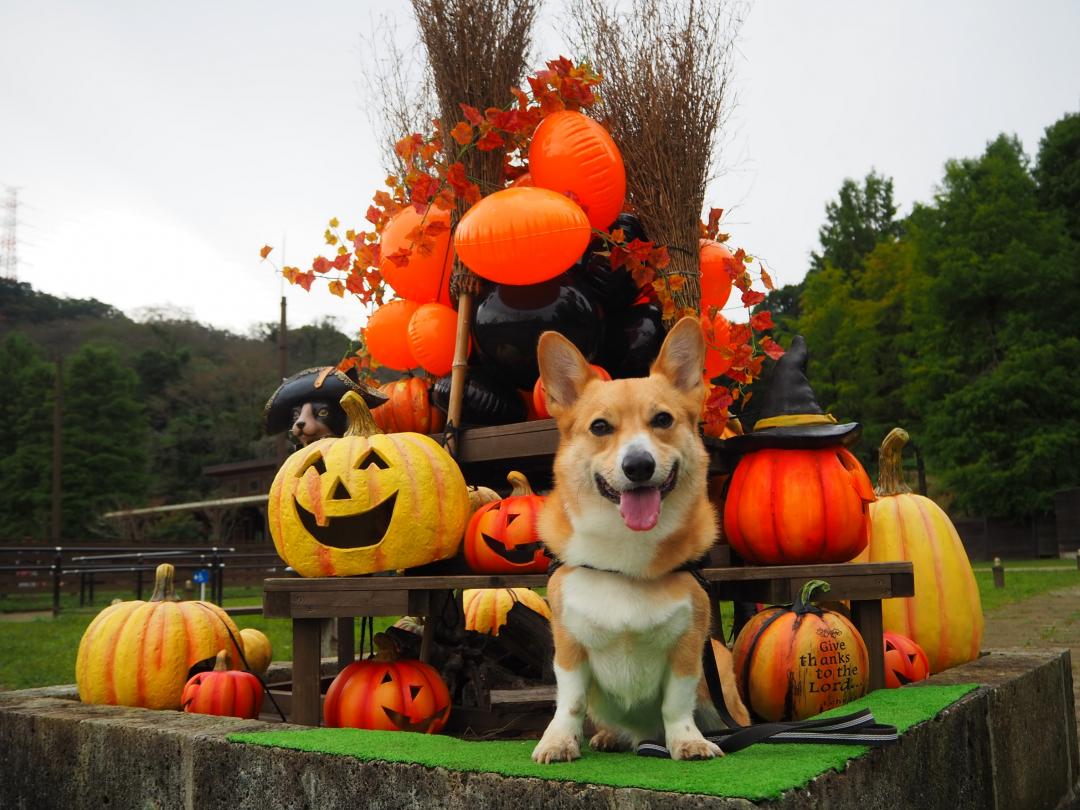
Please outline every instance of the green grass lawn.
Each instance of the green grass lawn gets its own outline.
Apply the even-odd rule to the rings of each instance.
[[[75,657],[80,639],[92,619],[114,596],[124,599],[135,598],[132,592],[99,592],[95,595],[96,606],[79,608],[77,595],[64,595],[60,617],[44,616],[28,620],[10,621],[0,620],[0,689],[17,689],[74,682]],[[984,612],[990,612],[1012,603],[1046,592],[1080,584],[1080,574],[1074,560],[1043,559],[1005,562],[1006,588],[994,589],[990,563],[976,563],[974,567]],[[234,617],[238,627],[254,627],[266,633],[271,640],[275,660],[291,660],[291,625],[287,619],[267,619],[257,615]],[[0,611],[44,609],[51,605],[51,595],[40,605],[39,594],[21,595],[0,600]],[[251,605],[261,603],[261,587],[226,587],[226,606]],[[720,603],[724,631],[730,633],[732,625],[731,603]],[[377,619],[377,630],[393,622],[393,618]],[[1050,567],[1055,570],[1030,570]]]

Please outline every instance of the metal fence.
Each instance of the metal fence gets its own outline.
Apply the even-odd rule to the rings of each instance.
[[[231,581],[246,579],[243,572],[257,571],[280,575],[291,571],[275,552],[253,552],[232,547],[164,548],[160,546],[39,546],[22,545],[18,546],[0,546],[0,594],[23,593],[51,588],[53,615],[61,610],[61,593],[66,588],[71,589],[71,578],[78,577],[80,606],[93,604],[97,586],[108,583],[133,588],[136,599],[143,599],[147,588],[152,589],[156,568],[161,563],[169,562],[181,573],[191,572],[190,578],[206,588],[209,601],[222,604],[227,572],[238,575]]]

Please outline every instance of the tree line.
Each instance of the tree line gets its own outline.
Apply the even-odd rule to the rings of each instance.
[[[898,218],[891,179],[872,171],[860,181],[845,179],[835,200],[827,203],[819,250],[811,254],[809,271],[802,282],[774,290],[763,305],[773,311],[782,344],[796,333],[804,335],[810,352],[809,377],[822,405],[842,421],[857,420],[865,426],[859,453],[869,470],[876,466],[876,447],[892,426],[905,426],[924,460],[933,491],[957,514],[1025,520],[1051,512],[1054,492],[1080,485],[1080,375],[1076,371],[1080,345],[1080,113],[1067,114],[1045,130],[1033,164],[1017,138],[1000,134],[978,157],[949,160],[931,201],[916,203],[909,215]]]

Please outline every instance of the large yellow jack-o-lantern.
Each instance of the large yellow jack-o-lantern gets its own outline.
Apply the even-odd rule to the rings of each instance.
[[[272,537],[279,555],[302,576],[346,576],[412,567],[451,557],[457,552],[469,512],[468,490],[458,465],[432,438],[416,433],[381,434],[365,404],[355,392],[347,392],[340,401],[349,418],[349,427],[343,438],[324,438],[296,452],[281,466],[270,491],[268,514]]]

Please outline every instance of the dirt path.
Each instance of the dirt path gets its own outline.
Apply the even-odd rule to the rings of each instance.
[[[1049,592],[998,609],[987,615],[983,644],[983,648],[1067,648],[1071,650],[1074,694],[1080,720],[1080,585]]]

